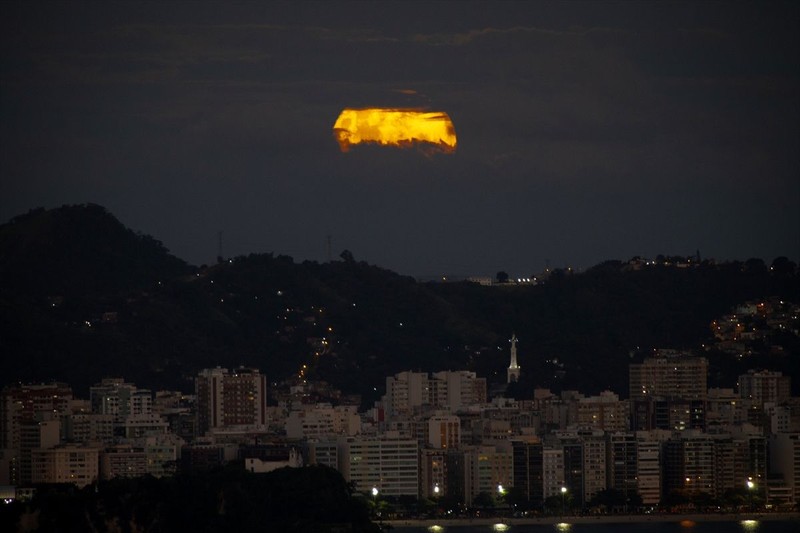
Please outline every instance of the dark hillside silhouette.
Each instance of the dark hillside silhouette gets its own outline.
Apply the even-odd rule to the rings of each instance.
[[[349,393],[361,393],[367,402],[381,394],[385,377],[400,371],[472,370],[494,382],[505,383],[511,333],[518,335],[522,379],[513,392],[525,397],[537,386],[594,393],[609,388],[625,396],[628,363],[655,348],[699,349],[710,338],[709,323],[745,301],[773,296],[796,302],[800,297],[796,265],[782,257],[768,264],[758,259],[720,264],[705,262],[684,269],[674,266],[675,258],[661,257],[661,264],[632,270],[627,262],[608,261],[580,274],[556,269],[541,286],[506,283],[488,287],[470,283],[423,283],[356,259],[350,251],[334,262],[295,262],[291,257],[257,254],[227,259],[210,267],[191,267],[172,255],[156,240],[127,229],[101,206],[89,205],[32,211],[0,226],[0,374],[6,382],[60,380],[81,391],[104,376],[122,376],[144,387],[192,390],[192,378],[200,368],[215,366],[256,366],[276,382],[294,376],[305,363],[307,378],[325,380]],[[781,344],[791,351],[734,364],[729,357],[711,352],[713,379],[724,385],[751,363],[797,375],[797,342],[791,337]]]

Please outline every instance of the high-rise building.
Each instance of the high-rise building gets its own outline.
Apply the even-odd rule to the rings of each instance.
[[[568,490],[575,506],[582,507],[584,502],[584,477],[583,444],[579,439],[570,439],[561,443],[563,452],[564,468],[564,485]]]
[[[708,361],[704,358],[673,351],[659,350],[655,356],[646,358],[642,363],[630,364],[629,369],[629,387],[632,422],[631,426],[633,430],[671,429],[681,431],[687,429],[705,429],[706,418]]]
[[[564,461],[564,481],[573,502],[576,506],[582,507],[599,492],[606,489],[606,441],[602,430],[582,430],[556,430],[555,435],[563,449]]]
[[[613,432],[629,430],[629,406],[627,401],[621,401],[616,393],[609,391],[604,391],[598,396],[578,399],[574,406],[576,413],[576,422],[578,426],[588,428]]]
[[[784,433],[771,435],[769,448],[770,452],[770,471],[781,477],[784,484],[791,492],[794,504],[800,502],[800,433]]]
[[[607,471],[607,486],[619,491],[629,498],[638,491],[638,446],[636,435],[631,432],[606,433]]]
[[[217,429],[248,426],[259,427],[267,427],[267,390],[266,377],[256,369],[240,368],[231,372],[218,368],[202,370],[195,379],[195,385],[197,413],[197,431],[200,436]]]
[[[457,415],[435,414],[428,419],[428,445],[437,449],[455,449],[459,447],[461,442],[460,421]]]
[[[317,404],[312,406],[304,406],[300,409],[291,411],[286,419],[285,427],[287,437],[293,439],[322,439],[339,435],[353,436],[361,432],[361,421],[356,406],[333,406],[329,404]]]
[[[478,378],[474,372],[464,371],[444,371],[435,373],[431,376],[427,374],[407,371],[386,378],[386,392],[382,400],[387,420],[409,417],[417,409],[425,407],[432,409],[448,409],[455,411],[469,406],[486,402],[486,378]]]
[[[406,371],[386,378],[386,393],[383,399],[387,419],[410,416],[414,408],[426,405],[431,405],[430,394],[430,380],[427,373]]]
[[[552,496],[558,496],[562,494],[562,488],[565,484],[564,451],[559,447],[555,448],[545,447],[542,453],[542,461],[543,497],[546,499]]]
[[[18,460],[13,450],[7,449],[6,450],[0,449],[0,486],[12,486],[12,465]],[[14,466],[14,470],[16,470],[16,466]]]
[[[90,387],[90,401],[92,412],[98,414],[113,415],[116,423],[121,424],[128,416],[137,415],[149,415],[152,411],[152,394],[149,390],[137,388],[135,384],[127,383],[121,378],[104,378],[101,382]]]
[[[62,418],[63,430],[66,441],[77,443],[86,443],[90,442],[109,443],[113,442],[115,437],[114,432],[114,416],[101,414],[89,413],[72,413]]]
[[[659,351],[656,356],[647,358],[641,363],[629,365],[629,391],[631,400],[646,400],[652,398],[677,398],[689,400],[707,400],[707,383],[708,363],[706,359],[682,353]]]
[[[471,505],[474,498],[481,493],[494,494],[501,487],[513,486],[513,460],[512,445],[506,441],[490,445],[472,446],[464,450],[464,501],[467,505]]]
[[[663,493],[665,498],[675,491],[691,494],[704,492],[713,496],[717,491],[716,470],[718,466],[716,460],[716,448],[713,436],[694,431],[687,431],[670,439],[664,443],[662,468],[663,472]]]
[[[637,489],[644,505],[655,506],[659,504],[661,500],[661,443],[658,439],[651,438],[647,432],[638,432],[636,436],[637,444]]]
[[[513,485],[528,502],[530,506],[538,508],[543,505],[543,444],[537,437],[511,439],[513,459]]]
[[[151,435],[134,441],[144,448],[147,460],[147,473],[155,477],[159,477],[174,474],[177,469],[179,454],[181,447],[184,442],[181,438],[175,435],[167,433],[162,435]]]
[[[358,437],[340,438],[338,454],[339,470],[348,482],[352,482],[357,490],[366,493],[375,489],[378,493],[388,496],[418,496],[419,486],[419,448],[417,440],[407,438],[393,432],[387,432],[377,437]]]
[[[777,404],[791,398],[791,376],[784,376],[781,372],[764,370],[760,371],[750,370],[747,373],[739,376],[738,381],[739,397],[743,399],[748,399],[754,401],[757,406],[763,408],[764,403],[770,403]]]
[[[487,403],[487,388],[486,379],[477,377],[476,372],[464,371],[444,371],[431,374],[433,385],[440,384],[444,385],[437,388],[443,389],[444,395],[432,403],[438,407],[448,407],[454,411],[473,405]]]
[[[127,417],[121,427],[121,433],[126,438],[138,438],[150,435],[166,434],[168,430],[168,423],[155,413],[143,415],[131,415]]]
[[[338,448],[336,440],[306,440],[304,444],[304,454],[307,464],[312,465],[324,465],[335,469],[338,468]]]
[[[659,397],[645,400],[638,400],[631,403],[632,409],[632,420],[631,429],[635,431],[664,430],[683,431],[689,429],[703,431],[707,429],[707,402],[702,400],[688,400],[677,398],[663,398]]]
[[[31,452],[32,473],[31,478],[31,483],[71,483],[80,488],[96,482],[99,477],[99,449],[71,444],[67,444],[45,449],[36,449]]]
[[[465,450],[427,449],[422,449],[420,459],[420,497],[434,499],[443,497],[460,502],[470,501],[467,492],[467,484],[468,470]]]
[[[51,384],[28,385],[19,384],[5,387],[0,394],[0,449],[17,449],[19,445],[19,428],[21,423],[30,422],[52,418],[57,418],[68,413],[73,397],[72,389],[68,385],[61,383],[49,383]]]
[[[120,445],[109,446],[104,449],[100,456],[100,473],[103,479],[124,478],[131,478],[143,476],[147,473],[147,456],[143,448],[134,446],[129,444],[118,444]]]
[[[583,457],[583,502],[588,502],[599,492],[607,488],[607,455],[606,451],[607,447],[603,432],[594,432],[590,435],[581,436]],[[576,486],[573,490],[577,490]]]
[[[768,412],[770,425],[769,429],[769,433],[791,433],[800,431],[800,420],[797,405],[792,405],[792,402],[787,401],[779,405],[769,407]]]
[[[4,470],[0,475],[0,479],[7,479],[11,484],[30,483],[31,468],[30,451],[37,446],[38,439],[44,439],[50,446],[58,444],[61,438],[61,425],[58,420],[69,413],[73,399],[71,387],[62,383],[50,383],[34,385],[17,384],[5,387],[0,394],[0,450],[3,456],[0,466]]]
[[[740,425],[747,420],[746,410],[744,407],[747,402],[742,402],[738,394],[736,394],[732,388],[709,388],[708,395],[706,419],[706,431],[712,433],[723,433],[727,431],[732,427],[736,425]]]
[[[18,472],[12,472],[12,481],[16,484],[25,485],[35,482],[33,475],[33,452],[51,449],[60,443],[60,420],[45,420],[43,421],[27,421],[19,425],[18,468]]]

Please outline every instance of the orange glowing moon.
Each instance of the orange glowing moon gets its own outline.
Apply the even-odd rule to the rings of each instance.
[[[357,109],[345,108],[338,117],[333,127],[333,132],[342,152],[348,152],[351,145],[366,144],[376,144],[384,146],[405,147],[420,144],[442,153],[452,153],[456,150],[457,140],[454,125],[446,112],[398,108],[371,108]]]

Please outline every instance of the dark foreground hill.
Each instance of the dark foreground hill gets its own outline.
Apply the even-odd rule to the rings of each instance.
[[[514,331],[520,339],[519,350],[526,394],[533,386],[576,388],[588,393],[610,388],[626,395],[628,362],[655,347],[697,348],[709,338],[709,323],[744,301],[772,296],[799,301],[798,279],[795,268],[771,270],[758,260],[681,268],[661,265],[632,271],[620,262],[607,262],[578,275],[557,271],[540,286],[417,283],[414,279],[356,260],[346,251],[340,261],[295,263],[290,257],[259,254],[228,259],[210,267],[193,267],[174,257],[155,239],[130,231],[100,206],[91,205],[32,211],[0,226],[0,382],[57,380],[69,382],[81,396],[90,384],[112,374],[146,387],[191,389],[191,379],[198,369],[211,366],[257,366],[274,382],[297,376],[326,380],[345,391],[374,397],[382,392],[385,376],[404,370],[468,369],[502,383],[508,363],[508,339]],[[755,364],[795,373],[800,356],[790,341],[782,357],[765,356],[739,362],[720,354],[712,368],[712,379],[730,387],[737,372]]]

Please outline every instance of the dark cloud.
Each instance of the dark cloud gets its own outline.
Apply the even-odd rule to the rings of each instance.
[[[271,250],[314,259],[325,259],[325,235],[333,235],[334,249],[350,248],[356,256],[409,274],[533,272],[545,264],[587,266],[605,259],[695,251],[722,258],[800,254],[798,139],[797,7],[792,3],[631,2],[433,2],[421,13],[405,3],[261,3],[169,2],[158,4],[11,3],[2,22],[0,76],[0,218],[7,219],[34,206],[93,201],[105,205],[131,226],[159,237],[177,254],[199,264],[215,257],[218,231],[224,231],[226,254]],[[416,152],[373,148],[340,153],[330,128],[343,107],[426,107],[445,110],[455,123],[460,145],[453,156],[425,157]]]

